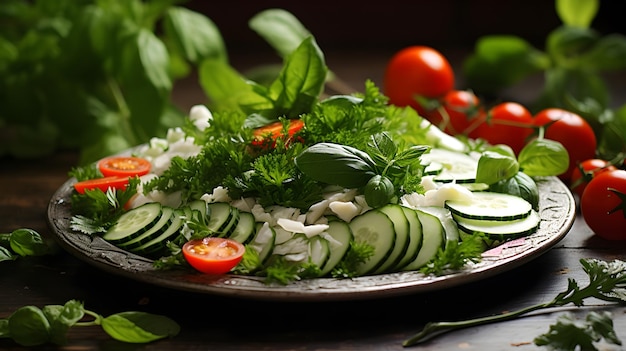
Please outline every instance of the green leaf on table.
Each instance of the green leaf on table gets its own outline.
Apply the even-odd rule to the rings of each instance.
[[[12,231],[9,240],[11,249],[17,254],[21,256],[38,256],[47,254],[49,252],[49,248],[47,244],[43,239],[39,233],[31,229],[23,228]]]
[[[548,333],[540,335],[534,339],[534,343],[539,346],[548,346],[554,350],[573,350],[577,349],[584,350],[598,350],[593,343],[598,342],[603,338],[612,344],[621,345],[621,341],[617,337],[613,327],[610,312],[590,312],[587,316],[584,322],[576,320],[571,314],[565,314],[559,317],[556,324],[551,325]]]
[[[24,346],[35,346],[47,343],[50,339],[50,323],[41,309],[35,306],[22,306],[11,314],[8,319],[8,337],[12,338],[17,344]]]
[[[180,328],[178,324],[169,318],[164,316],[141,312],[130,311],[114,314],[102,319],[101,324],[104,331],[112,337],[117,340],[130,343],[146,343],[169,337],[175,336],[180,332]]]
[[[64,305],[47,305],[42,308],[44,314],[50,323],[50,341],[58,345],[62,345],[66,343],[66,337],[67,331],[79,321],[82,319],[85,314],[82,302],[71,300]]]

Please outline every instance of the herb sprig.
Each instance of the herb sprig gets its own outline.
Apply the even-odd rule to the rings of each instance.
[[[626,303],[626,262],[618,260],[608,262],[596,259],[581,259],[580,262],[589,279],[588,285],[582,287],[574,280],[569,277],[567,289],[559,294],[551,301],[530,306],[519,310],[497,315],[455,322],[430,322],[419,332],[403,342],[403,346],[412,346],[423,342],[443,333],[465,328],[514,319],[535,311],[545,310],[570,304],[580,307],[584,305],[584,299],[594,298],[609,302],[622,304]],[[612,343],[621,345],[621,341],[617,337],[612,329],[612,324],[606,315],[590,315],[589,319],[601,321],[604,329],[604,333],[598,334],[596,328],[582,328],[576,334],[588,335],[577,340],[597,341],[601,335]],[[537,345],[557,344],[568,337],[569,328],[565,326],[565,322],[562,318],[557,325],[551,329],[550,336],[541,336],[534,340]],[[590,342],[585,342],[584,346],[588,346]],[[586,348],[594,350],[596,348]]]

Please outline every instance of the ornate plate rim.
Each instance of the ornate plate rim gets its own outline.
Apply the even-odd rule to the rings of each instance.
[[[251,299],[291,301],[318,301],[371,299],[425,292],[448,288],[484,279],[507,271],[522,265],[540,256],[565,237],[571,228],[576,215],[574,198],[566,185],[556,177],[543,177],[537,179],[540,197],[539,201],[540,229],[532,235],[505,243],[485,253],[482,262],[455,273],[437,277],[425,276],[418,272],[402,272],[360,277],[349,279],[323,278],[302,280],[285,285],[268,285],[258,278],[234,275],[214,276],[184,271],[160,271],[152,267],[152,261],[120,249],[98,237],[94,237],[70,230],[70,197],[76,178],[69,179],[55,192],[48,204],[47,213],[48,223],[59,245],[74,256],[104,271],[138,281],[163,287],[197,293],[212,294]]]

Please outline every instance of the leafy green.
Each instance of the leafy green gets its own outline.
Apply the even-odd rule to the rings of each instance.
[[[593,311],[588,314],[584,322],[578,321],[570,314],[565,314],[558,317],[556,324],[550,326],[549,332],[541,335],[534,339],[534,343],[539,346],[547,346],[552,350],[574,350],[579,347],[582,350],[598,350],[592,343],[598,342],[603,338],[609,342],[616,345],[622,345],[621,340],[617,336],[613,327],[612,316],[610,312],[606,311],[597,312]]]
[[[626,303],[626,262],[618,260],[609,262],[597,259],[581,259],[580,262],[589,279],[588,285],[580,286],[576,280],[569,278],[567,289],[557,295],[553,300],[502,314],[456,322],[430,322],[422,330],[403,342],[403,346],[412,346],[423,342],[443,333],[465,328],[518,318],[532,312],[572,304],[578,307],[583,306],[585,299],[594,298],[609,302],[622,304]],[[596,340],[598,336],[598,330],[609,341],[619,344],[619,340],[612,332],[611,324],[606,321],[606,316],[591,316],[590,321],[596,325],[592,328],[580,328],[572,334],[572,329],[562,326],[551,329],[551,338],[541,337],[536,340],[540,345],[547,345],[555,342],[554,346],[558,348],[563,339],[575,337],[575,343],[589,338],[581,333],[590,333],[590,340]]]
[[[28,228],[21,228],[15,230],[10,233],[0,233],[0,261],[14,260],[19,257],[30,256],[39,256],[48,254],[52,252],[51,246],[46,242],[38,232]]]
[[[182,0],[131,0],[122,2],[111,0],[58,1],[52,5],[46,1],[27,2],[20,0],[7,0],[0,3],[0,46],[3,53],[0,57],[0,134],[4,141],[0,149],[0,154],[26,158],[40,157],[60,149],[72,149],[81,151],[80,163],[85,164],[148,141],[151,137],[163,135],[169,127],[181,125],[184,116],[170,100],[174,82],[192,72],[191,67],[208,58],[227,59],[220,33],[213,23],[203,15],[175,5]]]
[[[83,303],[76,300],[71,300],[62,305],[47,305],[42,308],[34,306],[24,306],[16,310],[7,319],[0,319],[0,338],[10,338],[20,345],[25,346],[36,346],[48,344],[62,345],[66,344],[66,334],[73,327],[101,326],[106,333],[116,340],[129,343],[147,343],[168,337],[176,336],[180,330],[179,325],[174,321],[166,317],[143,312],[132,311],[119,313],[104,317],[92,311],[85,309]],[[95,320],[82,322],[81,321],[85,315],[91,316]]]

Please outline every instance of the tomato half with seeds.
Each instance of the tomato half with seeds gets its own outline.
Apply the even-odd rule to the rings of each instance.
[[[152,164],[147,160],[143,158],[131,156],[112,156],[98,161],[98,168],[105,178],[111,176],[126,177],[141,176],[149,173]]]
[[[125,189],[129,182],[129,177],[108,176],[110,177],[106,177],[96,178],[78,182],[74,184],[75,190],[79,193],[84,194],[86,189],[87,190],[101,189],[105,193],[109,188],[113,188],[117,190],[121,190]]]
[[[617,168],[608,161],[601,159],[589,159],[580,163],[572,172],[570,176],[570,186],[572,191],[581,197],[584,190],[589,181],[595,177],[598,174],[606,171],[617,170]]]
[[[286,134],[284,134],[285,129],[282,121],[278,121],[256,129],[253,132],[254,139],[251,145],[258,147],[267,147],[274,148],[276,144],[276,140],[280,138],[287,138],[286,143],[287,145],[292,140],[295,134],[304,128],[304,122],[300,119],[293,119],[288,122],[286,130]]]
[[[544,126],[545,130],[544,137],[561,143],[567,151],[569,156],[569,166],[567,171],[559,175],[559,179],[569,182],[573,171],[579,163],[596,156],[597,140],[594,132],[592,128],[586,120],[578,114],[559,108],[548,108],[537,113],[534,118],[534,122],[536,126]]]
[[[587,224],[593,231],[598,236],[608,240],[626,240],[626,170],[622,170],[618,169],[597,174],[587,185],[583,193],[580,204],[582,214]]]
[[[455,87],[455,78],[453,70],[449,62],[442,53],[430,47],[424,46],[409,46],[399,51],[393,55],[387,65],[384,73],[383,86],[384,93],[389,99],[389,103],[398,106],[410,106],[416,109],[420,114],[425,116],[426,110],[417,102],[417,96],[430,99],[440,98]]]
[[[215,237],[205,237],[205,238],[191,240],[184,244],[182,248],[183,255],[186,260],[194,269],[207,274],[225,274],[234,268],[241,260],[245,251],[244,245],[232,239]]]
[[[493,145],[500,144],[505,144],[511,147],[517,156],[526,144],[534,129],[533,121],[533,117],[529,110],[524,106],[516,102],[503,102],[494,106],[485,114],[476,121],[476,128],[468,133],[471,138],[481,138]]]

